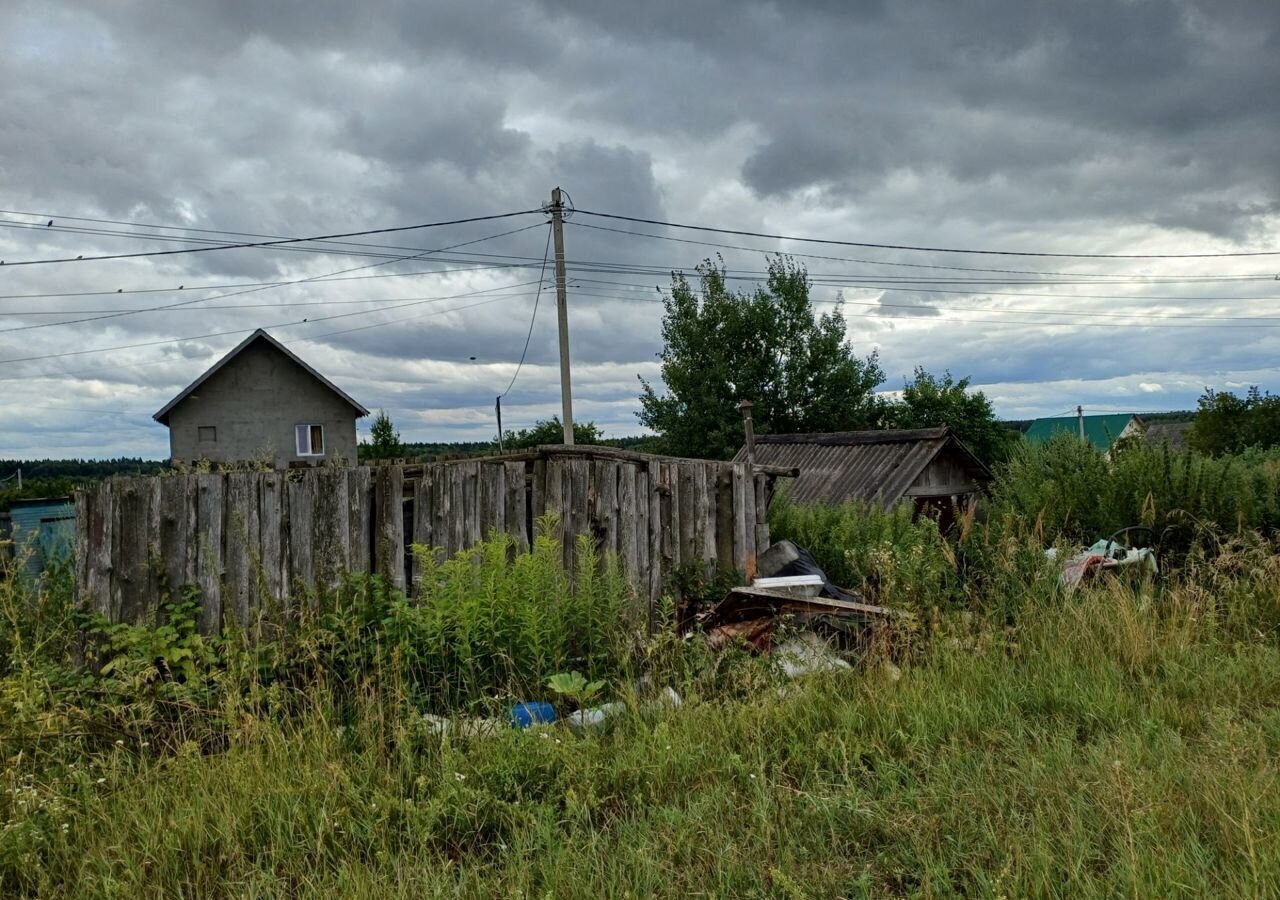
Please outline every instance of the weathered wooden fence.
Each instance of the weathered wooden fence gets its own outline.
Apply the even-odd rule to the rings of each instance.
[[[213,633],[227,617],[249,626],[276,604],[284,609],[317,591],[336,586],[344,572],[376,572],[398,587],[411,589],[415,574],[409,544],[427,544],[450,554],[471,547],[494,530],[509,534],[520,547],[533,540],[536,518],[551,512],[558,517],[566,565],[573,566],[578,535],[591,535],[600,550],[615,554],[637,597],[656,601],[673,570],[687,563],[752,572],[756,553],[770,543],[766,514],[775,478],[791,471],[745,464],[679,459],[585,447],[555,448],[479,460],[348,469],[322,468],[276,472],[238,472],[115,479],[77,495],[77,579],[82,600],[115,622],[149,621],[166,589],[192,584],[202,592],[201,629]]]

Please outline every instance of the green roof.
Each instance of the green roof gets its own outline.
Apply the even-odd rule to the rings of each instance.
[[[1105,415],[1088,415],[1083,417],[1085,436],[1089,443],[1101,450],[1106,451],[1111,447],[1132,420],[1138,418],[1132,414],[1107,414]],[[1066,417],[1036,419],[1031,424],[1025,434],[1026,439],[1033,444],[1043,444],[1058,433],[1065,433],[1075,436],[1079,434],[1079,421],[1076,416]]]

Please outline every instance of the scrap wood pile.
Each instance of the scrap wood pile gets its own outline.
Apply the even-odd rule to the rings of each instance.
[[[864,602],[862,597],[833,585],[807,551],[786,540],[773,544],[757,561],[759,576],[748,586],[733,587],[717,605],[699,618],[708,646],[718,650],[740,641],[752,650],[764,654],[779,653],[789,674],[821,668],[848,667],[848,663],[833,654],[831,647],[854,653],[865,646],[876,624],[899,616],[894,610]],[[781,626],[798,633],[779,645]]]

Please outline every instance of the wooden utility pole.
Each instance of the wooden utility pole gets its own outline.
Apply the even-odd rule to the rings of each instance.
[[[574,445],[574,438],[568,329],[567,293],[563,231],[563,205],[561,188],[557,187],[552,190],[550,209],[555,253],[555,266],[560,365],[561,375],[563,445]]]
[[[495,406],[498,431],[498,438],[499,452],[504,453],[502,420],[501,407],[501,396],[497,396],[495,400]]]
[[[1084,420],[1082,406],[1078,404],[1077,409],[1079,439],[1083,442],[1086,441]]]

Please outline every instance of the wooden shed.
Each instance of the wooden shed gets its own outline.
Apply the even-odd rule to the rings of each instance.
[[[918,512],[928,511],[938,516],[944,527],[950,524],[957,508],[978,494],[993,478],[989,470],[946,426],[928,429],[863,431],[831,433],[763,435],[755,440],[755,463],[799,469],[799,474],[787,495],[792,502],[807,504],[858,501],[888,506],[910,500]],[[735,456],[735,462],[746,461],[746,447]]]

